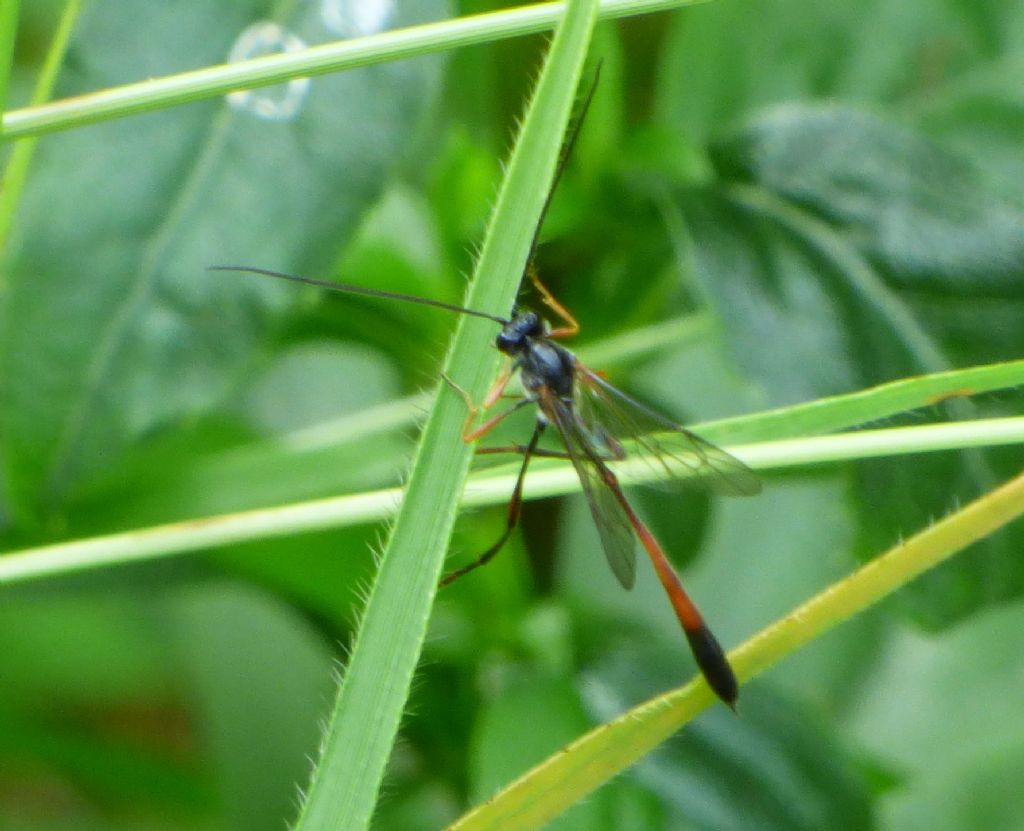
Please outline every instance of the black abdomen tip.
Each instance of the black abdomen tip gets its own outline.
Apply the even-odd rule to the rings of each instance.
[[[734,711],[739,692],[738,682],[722,648],[710,630],[705,625],[694,631],[686,633],[695,660],[712,690]]]

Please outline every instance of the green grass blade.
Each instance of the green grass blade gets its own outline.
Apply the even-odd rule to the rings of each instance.
[[[929,569],[1024,514],[1024,474],[1012,480],[895,547],[842,580],[835,583],[731,652],[729,657],[741,682],[746,682],[837,625],[869,607]],[[644,756],[714,701],[713,695],[701,677],[681,688],[656,698],[591,731],[525,774],[502,792],[452,825],[448,831],[525,831],[542,826]]]
[[[1022,442],[1022,419],[985,420],[868,431],[845,435],[788,439],[793,433],[838,429],[926,405],[949,396],[1004,389],[1024,383],[1024,361],[1015,361],[906,379],[850,394],[734,419],[694,425],[698,433],[723,444],[778,436],[776,440],[736,451],[752,466],[764,469],[830,461]],[[391,517],[403,496],[399,490],[389,489],[224,515],[11,552],[0,558],[0,586],[92,569],[154,559],[261,538],[335,527],[346,527]],[[569,466],[538,459],[527,481],[526,498],[538,498],[572,492],[579,486]],[[486,471],[472,477],[461,504],[475,506],[501,503],[512,489],[512,472]],[[634,472],[636,479],[650,472],[642,463]]]
[[[3,187],[0,191],[0,251],[5,249],[12,222],[27,176],[35,148],[35,140],[26,140],[16,145],[12,151],[3,175]],[[70,38],[81,8],[81,0],[68,0],[49,48],[32,96],[32,105],[39,105],[49,99],[56,84]],[[7,5],[13,6],[16,12],[17,3],[12,0],[0,0],[3,6],[0,10],[0,32],[5,32]],[[6,79],[0,66],[0,111],[3,111],[4,92],[3,85]],[[0,42],[0,50],[6,45]]]
[[[844,429],[920,408],[931,406],[951,398],[969,396],[1017,386],[1024,383],[1024,361],[1019,360],[935,373],[903,379],[872,387],[853,393],[834,396],[754,414],[708,422],[695,428],[703,436],[716,443],[736,443],[805,436]]]
[[[4,117],[1,135],[11,139],[61,130],[227,94],[233,90],[269,86],[300,77],[308,77],[549,30],[564,14],[564,2],[552,2],[519,7],[499,12],[470,16],[434,24],[402,29],[357,39],[329,43],[292,54],[273,55],[234,64],[216,66],[105,90],[52,104],[13,111]],[[601,17],[609,19],[689,6],[705,0],[605,0],[601,4]]]
[[[317,765],[296,827],[304,831],[367,828],[423,644],[432,603],[472,452],[460,438],[465,405],[455,393],[443,391],[426,425],[400,513],[395,522],[352,649]],[[507,169],[466,302],[468,307],[504,314],[512,306],[549,185],[553,175],[597,13],[597,0],[568,3],[565,19],[559,27]],[[497,356],[492,347],[494,323],[465,317],[457,329],[447,367],[450,376],[479,399],[494,372]]]
[[[13,64],[14,50],[18,26],[18,21],[20,4],[18,0],[0,0],[0,113],[6,112],[7,96],[11,72]]]

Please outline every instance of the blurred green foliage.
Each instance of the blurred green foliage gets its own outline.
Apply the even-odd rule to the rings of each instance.
[[[400,483],[414,436],[389,430],[352,441],[336,430],[311,443],[295,436],[431,385],[453,321],[445,314],[205,272],[207,264],[236,262],[322,275],[458,302],[544,41],[533,37],[315,79],[295,118],[273,121],[211,101],[43,138],[3,264],[0,397],[4,548]],[[682,420],[714,417],[828,395],[927,371],[1020,357],[1024,349],[1024,92],[1024,7],[1009,0],[876,3],[717,0],[702,7],[604,25],[595,45],[605,64],[594,107],[545,229],[538,266],[593,341],[665,318],[710,310],[714,335],[615,372],[612,379]],[[276,829],[292,817],[373,563],[378,528],[358,528],[289,538],[4,590],[0,620],[0,829]],[[742,720],[716,710],[554,824],[561,829],[1019,828],[1024,802],[1021,532],[1009,529],[820,641],[744,691]],[[585,729],[692,673],[677,627],[649,574],[627,596],[602,566],[585,509],[571,499],[527,506],[522,533],[491,566],[443,593],[375,824],[390,831],[438,828]],[[636,495],[724,642],[734,644],[868,557],[1019,468],[1020,453],[1004,451],[881,461],[769,478],[764,497],[721,505]],[[328,40],[319,5],[190,1],[168,4],[91,3],[79,22],[58,89],[61,97],[222,61],[244,28],[271,13],[308,42]],[[14,106],[25,100],[60,4],[25,3],[11,92]],[[490,544],[503,519],[500,508],[464,518],[451,549],[464,557]],[[1008,394],[938,406],[911,419],[1014,413],[1020,396]],[[486,1],[435,2],[401,4],[394,26],[492,8]]]

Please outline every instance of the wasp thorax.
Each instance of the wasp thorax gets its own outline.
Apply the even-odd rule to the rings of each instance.
[[[521,353],[526,347],[528,339],[544,336],[544,324],[536,312],[528,311],[516,313],[512,320],[504,325],[496,340],[496,347],[502,352],[509,355],[515,355]]]

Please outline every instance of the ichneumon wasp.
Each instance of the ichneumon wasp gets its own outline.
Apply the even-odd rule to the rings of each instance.
[[[631,451],[649,461],[659,479],[667,479],[678,466],[691,472],[685,481],[719,494],[752,495],[760,492],[760,480],[739,460],[679,425],[649,409],[586,367],[559,341],[577,334],[580,327],[571,314],[554,298],[538,278],[533,263],[541,227],[577,139],[597,84],[597,74],[567,135],[533,238],[524,278],[530,281],[544,303],[564,324],[554,328],[534,311],[514,309],[509,319],[431,299],[244,266],[213,266],[213,270],[246,272],[288,280],[334,291],[419,304],[491,320],[501,326],[494,345],[507,357],[504,368],[481,405],[474,403],[468,394],[445,376],[444,380],[466,400],[468,412],[462,436],[467,443],[482,438],[509,415],[531,404],[537,406],[537,416],[531,437],[525,445],[482,449],[480,453],[513,452],[523,457],[508,509],[506,527],[498,540],[474,561],[447,574],[441,581],[442,588],[493,558],[508,540],[519,522],[525,476],[531,459],[537,456],[569,459],[578,476],[608,562],[620,585],[629,590],[635,581],[637,539],[647,553],[681,625],[695,659],[713,691],[732,708],[738,699],[738,683],[722,648],[681,583],[658,541],[630,504],[608,462],[624,460]],[[478,414],[495,406],[518,371],[524,393],[514,404],[475,427]],[[560,437],[564,451],[540,449],[541,436],[552,426]]]

